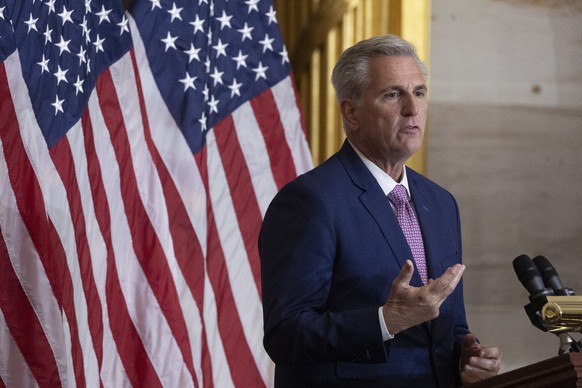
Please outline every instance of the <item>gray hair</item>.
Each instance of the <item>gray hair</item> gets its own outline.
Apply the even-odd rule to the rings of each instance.
[[[363,40],[351,47],[345,50],[341,55],[333,70],[331,80],[336,92],[336,97],[339,102],[347,98],[359,100],[363,91],[368,85],[370,81],[369,76],[369,68],[368,63],[371,58],[386,56],[409,56],[415,59],[422,74],[426,80],[428,75],[426,66],[419,58],[413,45],[396,35],[384,35]]]

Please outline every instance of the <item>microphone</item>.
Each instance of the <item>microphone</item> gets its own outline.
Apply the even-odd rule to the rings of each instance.
[[[558,274],[556,270],[552,264],[545,257],[540,255],[534,258],[533,261],[540,273],[544,283],[546,287],[548,287],[552,289],[555,295],[566,296],[575,295],[574,291],[570,288],[564,287]]]
[[[545,302],[545,298],[554,294],[553,288],[547,288],[545,285],[539,270],[529,256],[523,254],[513,259],[513,268],[519,280],[530,294],[529,298],[532,303],[536,305],[541,302]]]

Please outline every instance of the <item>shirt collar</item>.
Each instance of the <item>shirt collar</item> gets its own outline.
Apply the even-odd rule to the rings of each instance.
[[[400,182],[396,182],[394,179],[381,169],[369,159],[365,156],[350,142],[351,145],[365,165],[374,177],[382,189],[386,196],[392,191],[397,184],[400,184],[404,186],[406,190],[409,200],[411,197],[407,178],[406,169],[406,165],[403,168],[402,178]]]

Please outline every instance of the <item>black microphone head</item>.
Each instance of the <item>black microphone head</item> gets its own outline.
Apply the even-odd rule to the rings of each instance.
[[[546,286],[552,288],[556,295],[573,295],[573,291],[564,287],[558,274],[554,266],[545,257],[540,255],[541,256],[537,256],[532,260],[537,267]]]
[[[545,286],[540,273],[537,267],[531,259],[530,257],[524,254],[517,257],[513,260],[513,268],[519,280],[532,296],[544,290]]]

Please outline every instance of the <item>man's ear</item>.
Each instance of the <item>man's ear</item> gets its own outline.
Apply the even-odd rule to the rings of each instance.
[[[339,108],[340,108],[340,112],[346,125],[348,129],[353,130],[359,130],[359,121],[358,112],[354,101],[350,99],[346,99],[341,101]]]

